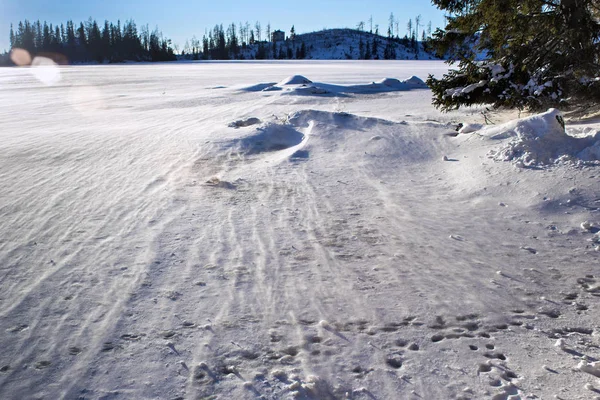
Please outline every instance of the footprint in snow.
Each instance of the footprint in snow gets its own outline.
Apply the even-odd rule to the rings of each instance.
[[[523,250],[525,250],[533,254],[537,254],[537,250],[531,247],[525,246],[523,246],[519,247]]]

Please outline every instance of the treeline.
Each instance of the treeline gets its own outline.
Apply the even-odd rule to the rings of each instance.
[[[262,59],[306,59],[314,46],[308,38],[305,43],[306,35],[296,35],[295,26],[290,27],[289,35],[283,39],[272,39],[271,24],[267,24],[264,30],[258,20],[253,26],[248,22],[232,23],[224,27],[223,23],[215,25],[213,29],[205,32],[201,40],[194,37],[186,42],[181,52],[182,57],[195,60]],[[431,50],[431,22],[425,27],[421,22],[421,16],[416,16],[414,25],[411,18],[407,25],[408,34],[400,37],[399,22],[391,13],[386,37],[380,35],[378,25],[374,25],[370,17],[370,29],[365,30],[365,23],[361,21],[353,31],[360,33],[360,40],[358,44],[358,59],[397,59],[397,49],[405,48],[409,51],[414,53],[417,59],[421,49],[427,52]],[[353,58],[348,53],[347,58]]]
[[[389,60],[393,60],[397,58],[397,54],[396,50],[401,46],[402,46],[416,55],[417,60],[421,46],[425,52],[427,49],[427,42],[419,42],[414,36],[409,38],[408,36],[401,38],[392,36],[388,33],[386,38],[380,35],[378,29],[376,29],[375,33],[371,34],[372,36],[371,40],[361,38],[359,42],[359,59],[369,60],[374,59],[379,59],[380,48],[383,48],[383,59]]]
[[[387,30],[387,39],[383,53],[384,59],[396,59],[396,48],[401,45],[408,49],[412,50],[418,59],[418,54],[421,47],[424,51],[428,52],[432,50],[431,42],[432,30],[432,25],[430,20],[426,27],[421,23],[423,18],[419,14],[415,19],[414,25],[412,19],[409,19],[407,25],[407,32],[402,38],[400,31],[400,20],[395,17],[393,13],[390,13]],[[366,42],[360,41],[360,59],[367,59],[378,58],[378,50],[380,34],[378,24],[373,25],[372,15],[368,20],[369,24],[369,30],[368,32],[375,35],[371,42],[367,41]],[[357,25],[356,29],[360,32],[365,32],[365,21],[360,21]],[[419,43],[419,35],[421,35],[421,40]]]
[[[304,42],[296,40],[295,30],[292,25],[289,37],[282,41],[271,41],[271,31],[270,24],[267,24],[265,32],[267,40],[263,40],[263,32],[258,21],[252,30],[247,21],[246,24],[241,23],[237,25],[233,23],[224,28],[223,24],[216,24],[212,30],[205,33],[201,41],[194,37],[191,41],[186,41],[181,53],[182,56],[196,60],[202,59],[206,60],[251,59],[303,59],[307,57],[307,48]]]
[[[97,62],[150,61],[170,61],[176,59],[170,40],[163,37],[162,33],[156,29],[150,31],[147,25],[138,28],[133,20],[126,21],[123,26],[119,20],[116,25],[107,21],[101,26],[94,20],[90,18],[87,22],[76,25],[71,20],[64,24],[53,26],[41,21],[31,22],[27,20],[18,23],[16,31],[11,23],[10,34],[10,43],[11,49],[19,48],[27,50],[32,56],[41,55],[52,58],[59,62]]]

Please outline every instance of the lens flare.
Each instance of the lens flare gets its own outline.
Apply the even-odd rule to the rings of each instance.
[[[52,59],[44,57],[35,57],[31,64],[31,71],[34,76],[40,81],[45,84],[49,86],[57,83],[61,80],[61,76],[59,67]]]
[[[27,66],[31,64],[32,60],[30,53],[26,50],[18,48],[14,48],[11,52],[10,57],[14,64],[18,66]]]

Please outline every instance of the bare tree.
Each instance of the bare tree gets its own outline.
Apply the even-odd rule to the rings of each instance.
[[[357,25],[357,30],[361,31],[361,33],[364,29],[364,25],[365,25],[364,21],[360,21]]]
[[[267,41],[271,41],[271,25],[269,21],[267,24],[266,30],[267,40]]]
[[[256,21],[255,25],[256,39],[259,41],[257,42],[261,42],[262,33],[261,29],[261,25],[259,21]]]
[[[419,27],[421,19],[421,15],[419,14],[415,19],[415,36],[418,40],[419,32]]]
[[[413,24],[412,23],[412,19],[409,19],[408,23],[407,24],[408,37],[411,38],[413,35],[412,28]]]
[[[369,19],[370,29],[370,33],[374,32],[373,31],[373,19],[372,14]]]
[[[390,13],[389,19],[388,34],[389,37],[393,37],[394,35],[394,20],[395,22],[394,14],[392,13]]]

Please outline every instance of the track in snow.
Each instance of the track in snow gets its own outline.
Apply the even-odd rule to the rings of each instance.
[[[563,167],[560,178],[576,187],[581,207],[569,206],[569,215],[544,207],[543,194],[557,195],[554,171],[524,171],[487,159],[488,143],[448,136],[453,127],[426,119],[450,120],[428,108],[426,91],[355,95],[351,98],[311,97],[240,91],[242,84],[280,80],[289,70],[305,68],[325,78],[335,76],[324,64],[291,64],[280,66],[263,65],[254,73],[217,90],[219,66],[209,65],[214,77],[195,76],[197,66],[72,68],[64,71],[64,87],[40,88],[23,73],[0,92],[2,102],[16,96],[31,116],[28,120],[6,113],[0,169],[1,199],[0,286],[2,345],[0,391],[13,397],[120,398],[202,398],[217,394],[234,398],[376,398],[407,397],[442,398],[523,395],[551,378],[559,381],[536,392],[545,396],[572,377],[539,376],[530,372],[546,356],[562,371],[571,367],[560,352],[548,357],[554,335],[592,337],[596,302],[594,260],[583,233],[555,234],[551,226],[566,231],[580,219],[594,219],[592,170]],[[351,64],[344,84],[377,79],[372,64]],[[227,125],[251,117],[262,122],[236,129]],[[78,96],[60,97],[75,87],[85,87]],[[401,63],[377,64],[384,74]],[[159,74],[171,76],[167,85]]]

